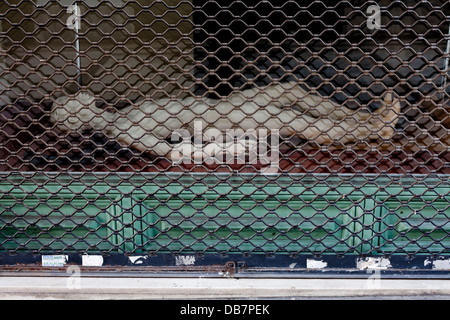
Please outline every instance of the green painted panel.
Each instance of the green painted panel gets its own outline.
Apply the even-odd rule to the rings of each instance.
[[[4,197],[0,198],[0,247],[4,250],[17,250],[60,251],[81,250],[92,251],[109,250],[114,246],[109,236],[108,225],[110,218],[107,213],[111,202],[107,200],[93,200],[78,196],[66,198],[54,197],[40,198],[32,195],[18,198]]]
[[[449,202],[432,198],[421,197],[412,199],[400,201],[396,200],[389,200],[383,203],[379,210],[380,221],[379,226],[379,231],[381,235],[379,238],[379,245],[382,252],[402,251],[409,252],[440,252],[449,251],[450,245],[450,206]]]
[[[301,252],[348,251],[353,244],[352,219],[354,212],[354,204],[350,201],[341,201],[331,204],[326,201],[304,201],[294,200],[285,202],[272,198],[261,202],[247,197],[245,200],[233,201],[222,199],[211,202],[204,199],[197,199],[187,202],[181,199],[174,199],[164,202],[156,200],[147,200],[142,203],[147,227],[144,234],[145,250],[174,251],[188,250],[197,251],[262,251],[266,252],[289,251]]]
[[[74,180],[70,177],[58,180],[33,177],[34,183],[26,179],[0,182],[0,251],[65,251],[146,253],[157,252],[265,252],[377,254],[393,252],[417,252],[422,251],[443,253],[446,247],[450,249],[450,208],[449,186],[441,183],[411,184],[389,182],[386,187],[365,180],[360,184],[354,181],[350,183],[321,178],[321,182],[304,180],[295,183],[278,177],[275,183],[260,177],[250,181],[236,177],[227,178],[203,177],[201,182],[192,177],[163,177],[143,179],[117,176],[99,177],[85,175]]]
[[[138,248],[142,245],[142,231],[144,227],[140,204],[132,197],[125,197],[123,196],[116,199],[116,203],[109,211],[112,218],[108,226],[109,236],[120,252],[139,252]]]

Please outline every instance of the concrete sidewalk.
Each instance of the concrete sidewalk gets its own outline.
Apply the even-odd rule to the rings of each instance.
[[[387,279],[378,280],[366,279],[258,279],[214,278],[173,278],[129,277],[125,278],[113,277],[16,277],[0,277],[0,299],[146,299],[204,299],[263,298],[288,299],[295,298],[299,299],[343,297],[376,298],[400,297],[404,298],[417,297],[427,299],[435,297],[444,298],[450,297],[450,280],[409,280]]]

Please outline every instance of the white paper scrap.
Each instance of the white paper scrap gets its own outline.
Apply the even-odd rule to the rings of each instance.
[[[83,255],[82,258],[82,266],[102,266],[104,261],[103,257],[100,255]]]

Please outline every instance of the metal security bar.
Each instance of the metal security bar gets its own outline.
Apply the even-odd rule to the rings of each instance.
[[[321,260],[330,268],[367,268],[366,261],[376,261],[381,267],[433,269],[433,261],[446,258],[450,251],[449,91],[450,7],[449,1],[309,1],[103,0],[4,0],[0,5],[1,37],[0,90],[0,264],[31,263],[50,265],[62,255],[64,262],[83,263],[80,256],[102,256],[100,265],[167,266],[205,271],[217,264],[229,269],[274,268],[279,271],[308,268],[308,258]]]

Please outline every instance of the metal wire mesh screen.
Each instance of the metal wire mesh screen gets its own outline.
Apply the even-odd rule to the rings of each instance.
[[[265,1],[133,0],[89,1],[5,0],[0,5],[1,34],[0,127],[0,251],[7,253],[123,253],[129,255],[141,253],[254,254],[328,254],[340,255],[444,254],[450,252],[449,166],[449,98],[448,83],[450,4],[446,1]]]

